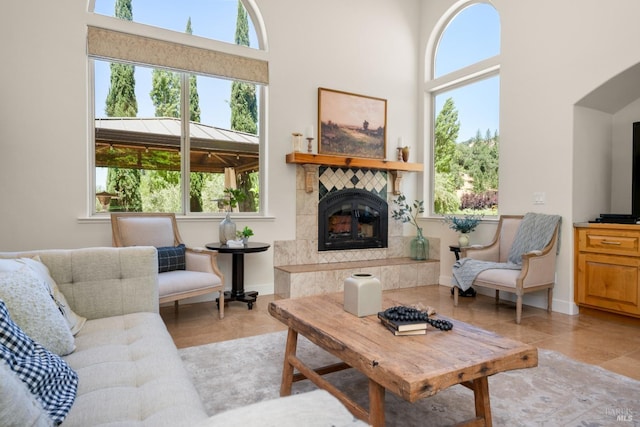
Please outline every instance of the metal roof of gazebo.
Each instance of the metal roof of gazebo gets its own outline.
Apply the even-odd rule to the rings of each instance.
[[[100,118],[95,120],[96,167],[104,167],[180,170],[181,120],[174,118],[120,118]],[[190,149],[191,171],[199,172],[224,173],[224,168],[233,168],[239,173],[259,170],[259,139],[256,135],[190,122]]]

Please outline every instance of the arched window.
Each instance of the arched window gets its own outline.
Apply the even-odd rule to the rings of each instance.
[[[268,83],[268,66],[264,53],[266,41],[253,0],[236,1],[100,0],[95,0],[94,14],[88,30],[88,51],[93,80],[93,108],[91,122],[93,129],[94,213],[118,210],[191,214],[215,213],[227,209],[225,188],[242,189],[246,197],[237,207],[240,212],[261,212],[262,189],[260,169],[264,151],[262,128],[265,88]]]
[[[428,47],[425,90],[430,123],[432,147],[432,212],[436,214],[456,213],[473,209],[489,215],[496,215],[498,207],[499,82],[500,26],[498,12],[490,4],[466,2],[449,11],[441,20]]]

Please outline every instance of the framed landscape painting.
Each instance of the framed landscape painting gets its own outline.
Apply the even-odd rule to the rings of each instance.
[[[387,101],[383,99],[322,88],[318,88],[318,95],[318,153],[323,154],[384,159],[386,151],[386,115]]]

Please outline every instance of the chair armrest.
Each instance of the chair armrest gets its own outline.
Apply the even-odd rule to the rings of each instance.
[[[555,244],[551,247],[547,247],[544,251],[533,251],[522,255],[522,268],[520,277],[524,288],[528,287],[552,283],[555,281],[555,271],[556,261]]]
[[[224,283],[223,275],[218,266],[217,261],[218,251],[210,250],[206,248],[187,248],[185,254],[186,266],[186,270],[191,271],[195,271],[211,273],[217,275]]]
[[[461,258],[470,258],[478,260],[486,261],[499,262],[499,245],[495,243],[488,245],[475,245],[461,248]]]

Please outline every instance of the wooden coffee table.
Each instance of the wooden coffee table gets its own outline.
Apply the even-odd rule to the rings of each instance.
[[[375,315],[359,318],[343,310],[343,293],[332,294],[292,299],[277,300],[269,304],[269,313],[289,327],[285,352],[280,396],[291,395],[292,382],[307,379],[334,395],[357,417],[376,427],[385,425],[384,397],[386,389],[410,402],[433,395],[453,385],[460,384],[474,391],[476,417],[462,425],[492,426],[488,377],[500,372],[538,366],[537,348],[452,319],[455,328],[446,332],[430,327],[425,335],[407,336],[395,336],[382,325]],[[369,379],[369,407],[367,411],[322,377],[326,374],[348,368],[357,369]],[[339,358],[342,362],[327,367],[311,368],[296,356],[298,334],[302,335],[318,346]],[[383,298],[383,309],[401,304],[389,298]]]

